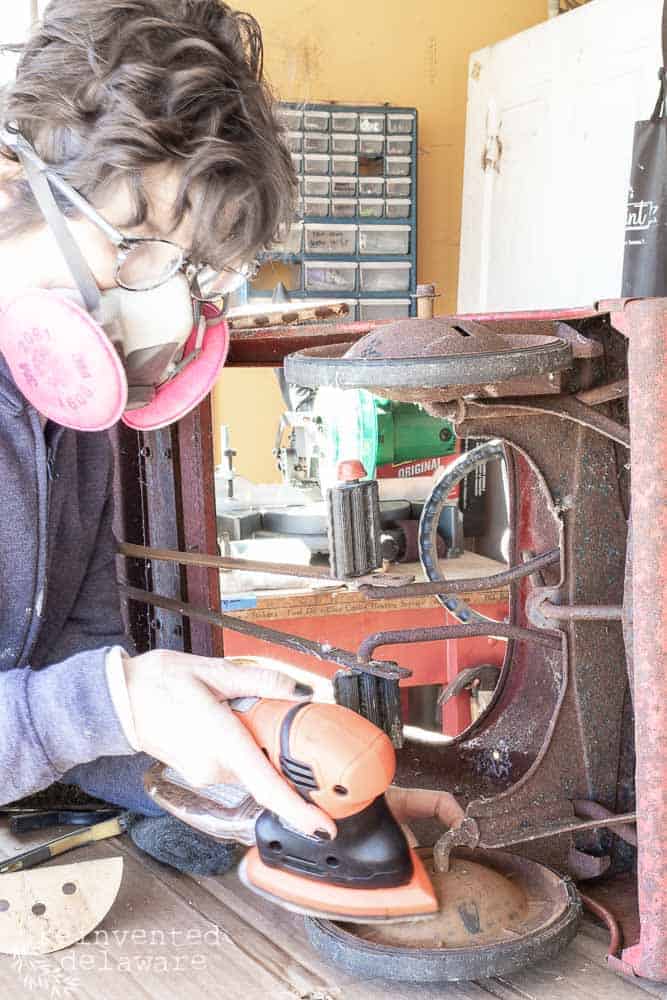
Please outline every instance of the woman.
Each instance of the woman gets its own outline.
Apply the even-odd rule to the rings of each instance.
[[[247,694],[297,699],[298,689],[285,675],[167,651],[136,656],[123,632],[116,581],[111,497],[112,461],[107,434],[90,429],[110,422],[97,419],[113,381],[111,413],[132,379],[132,352],[120,361],[99,316],[118,293],[131,297],[150,288],[152,309],[163,308],[165,329],[173,320],[172,293],[176,295],[190,327],[205,281],[214,292],[233,283],[292,213],[296,182],[262,75],[262,40],[256,21],[212,0],[52,0],[25,49],[3,105],[4,146],[0,173],[0,739],[0,803],[7,804],[60,780],[145,816],[131,828],[135,841],[159,858],[191,871],[222,871],[231,863],[230,848],[207,840],[158,810],[144,793],[142,777],[154,756],[175,768],[197,786],[241,779],[257,800],[306,834],[336,836],[335,823],[283,781],[230,710],[226,700]],[[163,345],[135,351],[145,372],[146,358],[160,369]],[[418,812],[443,810],[437,797],[421,803]],[[94,420],[79,419],[84,407],[92,407]],[[60,393],[60,411],[47,393]],[[67,296],[81,293],[75,308]],[[16,316],[24,323],[17,339]],[[68,420],[68,406],[80,415]]]

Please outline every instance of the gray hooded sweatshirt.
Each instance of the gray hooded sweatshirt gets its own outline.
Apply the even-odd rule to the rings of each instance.
[[[112,453],[106,433],[78,433],[49,423],[43,431],[38,414],[18,391],[0,353],[0,805],[51,785],[73,766],[104,756],[133,754],[116,715],[106,680],[105,657],[111,646],[130,647],[123,630],[115,570],[116,545],[112,532]]]

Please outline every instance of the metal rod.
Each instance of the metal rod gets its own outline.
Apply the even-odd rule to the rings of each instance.
[[[560,549],[555,548],[506,571],[486,577],[467,580],[449,580],[412,584],[388,588],[365,584],[358,588],[360,593],[373,600],[382,599],[395,599],[445,594],[468,593],[487,591],[506,586],[515,581],[526,577],[560,561]]]
[[[121,584],[119,588],[120,592],[130,599],[175,612],[191,619],[204,622],[222,628],[226,628],[259,640],[283,646],[301,654],[313,656],[319,660],[329,661],[360,674],[368,673],[384,679],[396,680],[410,677],[412,672],[391,661],[359,660],[355,654],[351,652],[287,633],[282,632],[228,615],[195,607],[182,601]]]
[[[637,813],[628,813],[584,822],[576,821],[552,828],[542,829],[532,833],[522,834],[514,838],[504,839],[496,846],[501,847],[517,845],[564,834],[583,832],[603,828],[626,825],[637,821]]]
[[[592,409],[572,396],[565,396],[559,398],[559,403],[552,407],[550,399],[546,401],[546,408],[563,415],[613,440],[629,449],[630,445],[630,430],[618,422]]]
[[[579,895],[581,900],[585,907],[606,924],[610,934],[610,941],[607,955],[608,959],[619,955],[622,947],[623,941],[621,929],[613,913],[596,900],[586,894],[580,892]]]
[[[197,566],[247,572],[259,572],[312,579],[328,580],[333,584],[341,582],[332,577],[327,567],[298,566],[291,564],[287,564],[250,560],[192,552],[182,552],[174,550],[153,548],[122,542],[119,547],[120,554],[125,557],[178,563],[182,565]]]
[[[574,800],[573,805],[575,813],[580,819],[588,820],[589,819],[593,820],[606,819],[614,817],[614,813],[606,807],[599,803],[591,800]],[[637,836],[635,827],[628,824],[627,828],[618,827],[616,831],[617,836],[624,840],[632,846],[637,846]]]
[[[623,606],[587,605],[556,605],[546,600],[540,606],[539,610],[544,618],[559,621],[575,621],[579,620],[602,621],[623,620]]]
[[[443,626],[378,632],[365,638],[360,645],[358,651],[359,662],[367,662],[380,646],[451,640],[483,636],[491,636],[535,643],[550,648],[559,650],[563,647],[561,637],[551,636],[534,629],[529,629],[498,622],[490,621],[486,623],[477,623],[466,625]]]
[[[575,396],[565,395],[552,396],[507,398],[489,401],[484,400],[464,401],[464,416],[456,418],[456,422],[486,419],[491,415],[498,417],[520,418],[529,413],[544,414],[553,414],[561,419],[574,422],[606,437],[627,448],[630,448],[630,432],[628,428],[579,401]],[[441,410],[431,406],[431,412],[445,414],[445,407]]]
[[[629,392],[629,379],[623,379],[608,384],[581,391],[577,393],[575,398],[580,402],[591,407],[622,398],[627,397]]]

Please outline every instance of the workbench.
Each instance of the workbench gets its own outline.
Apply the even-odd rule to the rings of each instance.
[[[318,587],[306,589],[286,589],[258,592],[254,609],[234,612],[235,617],[354,651],[366,636],[384,630],[438,626],[457,623],[435,597],[370,600],[355,589]],[[395,661],[412,671],[412,676],[400,683],[406,695],[408,688],[450,683],[462,669],[484,663],[502,667],[506,646],[505,639],[485,636],[454,641],[382,647],[377,657]],[[268,656],[330,678],[338,670],[335,664],[298,653],[224,629],[224,648],[226,656],[253,655]],[[462,556],[441,562],[444,571],[451,580],[473,579],[490,576],[506,569],[506,564],[467,550]],[[508,615],[508,589],[503,587],[460,596],[474,608],[491,619],[503,621]],[[470,697],[459,694],[446,705],[443,715],[443,731],[451,735],[459,733],[470,724]],[[391,571],[422,582],[424,575],[419,563],[400,563],[391,566]],[[221,587],[224,598],[224,572],[221,576]]]
[[[489,996],[509,1000],[641,1000],[642,995],[667,998],[667,988],[618,978],[607,969],[605,960],[608,938],[606,930],[586,918],[574,943],[560,956],[507,978],[440,986],[415,986],[378,981],[361,981],[323,963],[304,937],[301,918],[269,903],[242,887],[234,871],[222,877],[190,878],[159,864],[137,850],[126,835],[65,855],[51,864],[64,864],[122,855],[125,866],[120,893],[107,917],[85,941],[43,958],[23,959],[0,954],[0,995],[6,1000],[23,1000],[32,995],[54,1000],[155,1000],[217,998],[224,1000],[387,1000],[489,1000]],[[10,855],[44,840],[44,833],[13,837],[0,820],[0,857]]]

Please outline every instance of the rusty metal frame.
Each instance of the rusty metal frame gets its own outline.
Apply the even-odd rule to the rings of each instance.
[[[217,546],[214,487],[214,465],[211,404],[210,397],[174,427],[149,433],[132,432],[121,423],[111,435],[116,457],[115,500],[115,534],[122,543],[138,546],[135,553],[119,561],[119,578],[126,623],[138,649],[165,648],[192,652],[206,656],[223,656],[222,631],[208,622],[190,619],[172,608],[154,608],[149,615],[146,601],[136,601],[128,596],[128,587],[143,591],[156,590],[175,600],[190,600],[213,613],[220,609],[219,575],[217,569],[199,565],[182,566],[168,561],[147,559],[139,552],[147,547],[178,549],[195,555],[215,551]]]
[[[626,752],[633,714],[628,707],[628,671],[634,697],[640,938],[615,961],[622,971],[657,980],[667,980],[667,742],[667,610],[662,599],[667,582],[667,300],[607,301],[590,309],[477,317],[475,321],[554,320],[572,323],[582,337],[604,347],[606,371],[596,350],[578,358],[578,376],[548,400],[497,399],[454,407],[452,415],[462,436],[497,437],[506,442],[516,531],[510,563],[516,567],[536,552],[560,551],[560,562],[543,565],[539,588],[526,576],[508,578],[512,599],[508,657],[494,703],[468,731],[445,747],[409,744],[399,755],[399,781],[453,790],[466,805],[465,822],[438,846],[442,855],[455,843],[485,846],[520,845],[523,853],[587,877],[602,873],[614,859],[599,856],[603,841],[582,839],[591,823],[597,831],[611,825],[631,840],[632,778]],[[211,500],[202,493],[206,479],[212,496],[211,412],[204,409],[178,430],[178,467],[188,472],[174,493],[191,513],[176,509],[178,539],[172,532],[167,547],[210,554],[215,551]],[[232,339],[232,363],[279,365],[286,354],[308,346],[358,339],[370,330],[370,324],[346,324],[342,327],[259,332]],[[186,567],[187,607],[183,593],[167,595],[166,611],[217,625],[228,622],[220,610],[216,568]],[[136,571],[140,562],[127,559],[129,593],[151,596],[152,580]],[[626,564],[628,443],[632,462],[632,550]],[[124,538],[139,545],[155,544],[150,532],[136,530],[136,518],[124,518]],[[356,667],[383,641],[404,641],[393,633],[369,638],[356,656]],[[201,652],[217,648],[215,634],[207,627],[192,644]],[[539,632],[544,644],[522,641]],[[151,497],[141,492],[150,519]],[[595,814],[584,820],[582,801]],[[140,469],[147,455],[127,468]]]

